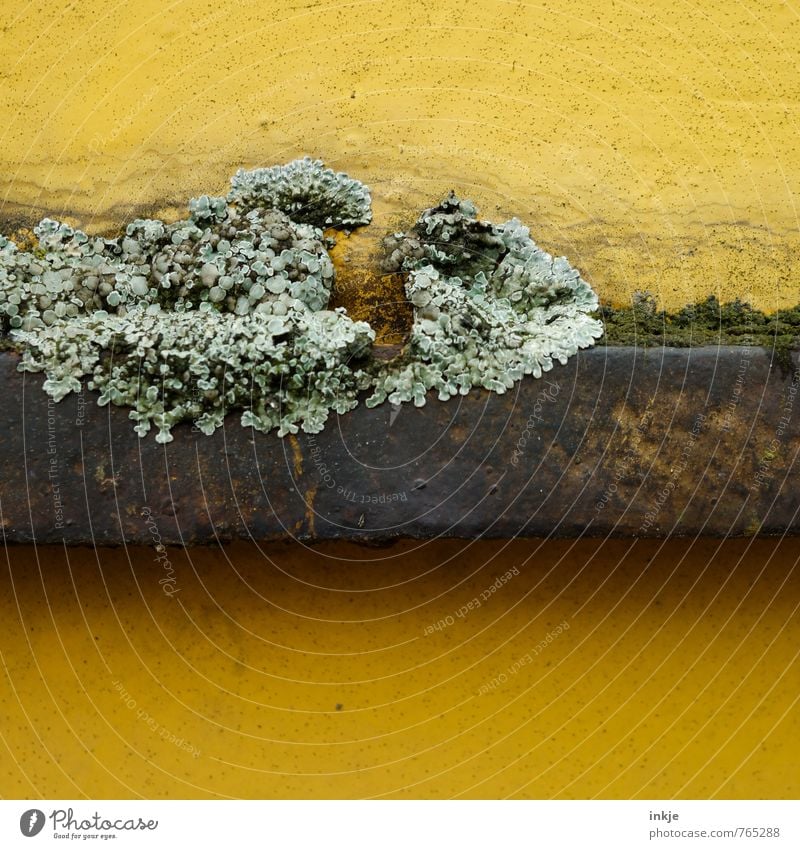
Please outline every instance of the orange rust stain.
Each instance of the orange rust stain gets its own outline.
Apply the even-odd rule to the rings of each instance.
[[[302,476],[303,470],[303,460],[302,451],[298,439],[293,435],[288,435],[288,439],[292,448],[293,458],[293,469],[295,477],[298,478]]]
[[[330,251],[336,271],[336,276],[330,308],[345,307],[351,319],[369,322],[376,332],[376,345],[403,345],[409,333],[413,319],[413,308],[406,298],[404,289],[405,275],[383,273],[381,269],[382,253],[380,234],[373,226],[349,234],[335,233],[336,244]]]
[[[315,533],[315,510],[314,503],[318,488],[317,483],[310,485],[306,492],[305,502],[306,504],[306,517],[308,525],[308,531],[313,537]]]

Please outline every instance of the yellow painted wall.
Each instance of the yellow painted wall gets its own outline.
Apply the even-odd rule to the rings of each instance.
[[[798,219],[800,44],[800,7],[796,2],[709,0],[703,3],[600,0],[481,0],[362,0],[358,2],[255,0],[18,3],[5,1],[0,33],[0,214],[61,214],[89,227],[116,227],[138,210],[176,215],[189,195],[222,192],[235,167],[273,164],[310,152],[368,182],[375,190],[378,231],[439,198],[451,186],[479,201],[486,216],[522,216],[547,248],[570,255],[608,302],[624,302],[635,289],[650,289],[669,307],[715,292],[725,299],[741,296],[768,310],[798,302]]]
[[[391,549],[251,547],[172,553],[181,593],[167,598],[153,550],[10,549],[0,587],[0,795],[41,797],[292,796],[794,797],[798,794],[797,542],[695,543],[400,545]],[[0,217],[7,229],[48,213],[91,229],[115,229],[136,213],[175,216],[191,195],[222,192],[236,167],[275,164],[309,152],[372,186],[377,222],[347,245],[358,260],[382,234],[453,187],[478,201],[487,217],[521,216],[543,245],[574,260],[607,302],[625,302],[636,289],[650,289],[672,308],[712,292],[770,309],[798,302],[798,175],[799,7],[791,1],[621,2],[617,0],[344,2],[254,0],[5,3],[0,21]],[[483,606],[441,631],[423,634],[516,565],[521,571]],[[480,687],[510,669],[563,620],[571,627],[502,685],[479,697]]]
[[[0,643],[4,672],[0,692],[0,793],[5,797],[252,797],[796,798],[800,787],[799,658],[800,542],[755,540],[696,542],[400,543],[386,549],[337,544],[307,550],[298,544],[169,551],[174,596],[166,597],[159,582],[168,574],[153,550],[8,549],[0,586]],[[481,603],[463,616],[457,614],[477,596]],[[500,577],[499,588],[480,600]]]

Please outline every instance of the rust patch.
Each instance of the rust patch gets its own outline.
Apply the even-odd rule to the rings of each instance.
[[[405,404],[393,421],[386,406],[331,417],[322,434],[279,437],[242,428],[233,413],[228,426],[211,437],[193,435],[189,424],[176,427],[174,441],[165,446],[134,436],[125,410],[84,404],[82,427],[75,427],[79,401],[73,394],[55,406],[60,464],[58,524],[49,479],[49,458],[35,447],[47,443],[48,403],[40,376],[16,373],[17,355],[0,354],[0,384],[5,395],[25,402],[0,406],[0,493],[7,542],[87,544],[150,543],[136,506],[152,504],[164,544],[212,543],[235,538],[386,541],[396,537],[623,536],[800,534],[800,520],[794,495],[795,447],[800,439],[800,399],[794,409],[798,377],[770,367],[769,353],[753,347],[746,375],[740,371],[741,348],[651,349],[646,356],[638,349],[595,347],[547,373],[562,388],[533,425],[528,416],[542,387],[540,381],[525,378],[514,393],[475,392],[443,404],[432,395],[422,409]],[[317,468],[302,461],[317,446],[335,472],[336,487],[320,486]],[[84,479],[79,462],[95,472]]]
[[[307,488],[305,497],[306,507],[306,521],[309,535],[313,538],[316,534],[315,527],[315,508],[314,504],[318,489],[318,483],[313,483]]]
[[[413,306],[407,301],[404,288],[405,276],[401,274],[387,274],[380,271],[380,242],[370,228],[363,228],[350,234],[335,233],[336,245],[330,252],[336,271],[336,279],[329,308],[345,307],[351,319],[368,321],[376,333],[376,345],[387,346],[402,346],[408,338],[413,321]]]
[[[303,456],[301,447],[296,436],[290,435],[287,437],[292,448],[293,460],[293,469],[295,478],[299,479],[302,475],[303,471]]]

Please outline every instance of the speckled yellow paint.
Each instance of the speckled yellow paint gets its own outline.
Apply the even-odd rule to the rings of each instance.
[[[706,0],[702,3],[576,0],[457,2],[453,0],[302,0],[224,0],[189,2],[83,0],[79,3],[7,3],[0,22],[0,209],[7,223],[44,214],[63,215],[90,228],[113,228],[136,212],[174,215],[193,194],[221,192],[235,167],[273,164],[309,152],[363,179],[374,188],[377,216],[370,242],[395,221],[436,200],[451,187],[476,199],[488,217],[518,215],[531,224],[542,244],[575,260],[606,301],[622,303],[637,289],[650,289],[670,308],[713,292],[725,299],[742,296],[766,310],[798,302],[798,227],[800,24],[797,4],[772,0]]]
[[[798,722],[800,541],[697,542],[401,543],[382,549],[331,543],[309,551],[298,544],[169,551],[173,597],[162,592],[165,569],[152,549],[8,549],[0,587],[0,646],[4,671],[0,688],[0,793],[5,797],[272,797],[797,798],[800,722]],[[462,617],[457,613],[508,573],[498,588]]]
[[[798,797],[798,542],[702,543],[399,544],[391,548],[245,546],[169,553],[180,591],[170,599],[158,584],[164,573],[152,550],[9,549],[0,586],[0,794],[7,797],[709,797]],[[48,213],[92,229],[115,229],[133,214],[175,216],[192,194],[224,192],[232,170],[313,154],[369,183],[375,197],[376,223],[339,246],[343,304],[382,233],[400,226],[451,188],[476,199],[487,218],[523,217],[546,248],[570,256],[607,302],[625,302],[636,289],[649,289],[671,308],[712,292],[724,299],[743,296],[765,310],[797,303],[800,64],[797,4],[780,2],[505,2],[337,2],[266,0],[8,3],[0,25],[0,219],[10,228]],[[455,613],[514,566],[521,572],[463,619]],[[563,621],[571,625],[528,663],[519,663]],[[365,318],[386,308],[359,297]],[[425,633],[450,615],[454,624]],[[478,695],[502,674],[508,679]]]

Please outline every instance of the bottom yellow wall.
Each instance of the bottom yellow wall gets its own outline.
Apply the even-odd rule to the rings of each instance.
[[[333,544],[310,549],[294,544],[167,552],[168,560],[152,549],[8,549],[0,590],[0,644],[4,672],[0,686],[0,795],[39,798],[374,797],[681,798],[797,797],[800,787],[798,620],[800,541],[693,542],[401,543],[382,549]]]

